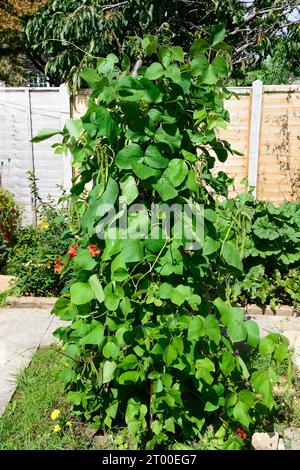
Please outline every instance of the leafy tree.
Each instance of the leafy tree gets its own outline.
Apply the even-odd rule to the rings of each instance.
[[[260,67],[246,73],[245,82],[251,84],[254,80],[258,79],[262,80],[265,84],[279,84],[292,83],[296,78],[300,78],[300,63],[299,59],[300,55],[300,42],[297,38],[299,29],[294,30],[289,38],[285,37],[280,37],[272,50],[272,54],[269,55],[261,62]]]
[[[214,426],[223,448],[236,449],[244,446],[244,440],[236,432],[238,426],[251,429],[276,407],[272,394],[272,382],[277,380],[272,362],[281,363],[287,353],[287,341],[278,334],[270,335],[259,343],[260,352],[270,358],[271,364],[258,370],[246,364],[250,348],[257,348],[260,340],[258,326],[251,320],[245,321],[241,309],[230,306],[224,287],[242,270],[238,238],[244,236],[230,220],[219,215],[215,194],[228,195],[228,179],[224,173],[212,174],[215,158],[224,161],[232,150],[228,143],[218,138],[217,127],[225,127],[229,118],[223,100],[231,96],[225,84],[230,72],[230,57],[224,39],[224,27],[216,26],[207,41],[196,41],[189,52],[189,59],[180,46],[163,46],[159,48],[155,36],[145,36],[142,45],[146,56],[157,54],[155,61],[131,73],[129,65],[113,54],[99,60],[96,69],[89,67],[82,71],[83,78],[92,89],[88,110],[82,119],[68,120],[63,130],[44,130],[33,141],[38,142],[56,134],[64,138],[54,146],[56,153],[70,152],[78,169],[71,192],[75,210],[80,216],[80,225],[75,231],[77,241],[62,258],[61,269],[71,277],[53,311],[62,319],[73,321],[56,333],[63,340],[66,365],[60,377],[66,384],[75,413],[92,422],[94,427],[103,429],[126,425],[129,433],[140,445],[149,448],[171,445],[176,441],[198,440],[210,425]],[[195,209],[203,207],[203,238],[194,212],[186,214],[183,209],[188,205]],[[164,216],[166,204],[174,211],[167,231]],[[86,199],[86,183],[93,183]],[[191,246],[191,237],[201,245]],[[244,341],[244,351],[237,345]],[[190,233],[181,230],[189,225]]]
[[[146,34],[151,34],[159,37],[160,43],[189,46],[197,37],[206,39],[213,24],[224,22],[228,33],[228,43],[233,47],[233,64],[235,72],[257,68],[259,64],[273,49],[282,35],[286,36],[288,48],[295,43],[299,43],[299,31],[297,27],[299,20],[299,0],[256,0],[252,1],[232,0],[217,0],[213,2],[205,0],[135,0],[125,1],[113,0],[109,1],[101,0],[53,0],[28,23],[26,30],[28,44],[42,62],[46,58],[45,62],[47,73],[56,84],[66,80],[73,83],[74,88],[80,86],[80,70],[85,67],[87,62],[93,62],[93,57],[109,53],[126,53],[133,62],[142,55],[141,43],[134,38]]]
[[[34,57],[28,48],[27,50],[24,42],[23,29],[29,20],[48,0],[2,0],[0,4],[0,80],[11,86],[25,85],[28,81],[28,76],[32,70],[39,70],[42,74],[44,70],[44,63],[37,62]]]

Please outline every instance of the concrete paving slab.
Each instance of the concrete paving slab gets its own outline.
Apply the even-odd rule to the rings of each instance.
[[[14,276],[4,275],[0,275],[0,293],[8,290],[11,289],[12,286],[14,282],[15,278]]]
[[[300,317],[280,316],[245,315],[245,319],[252,319],[256,321],[260,329],[260,335],[263,337],[270,333],[276,332],[281,334],[286,337],[289,341],[290,346],[293,351],[293,361],[297,369],[300,371]]]
[[[281,333],[284,331],[300,331],[300,317],[280,316],[274,316],[252,315],[246,315],[245,318],[248,319],[252,319],[256,321],[259,326],[261,331],[261,335],[264,336],[272,332],[276,332]]]
[[[255,320],[259,327],[261,336],[263,337],[270,333],[275,332],[282,333],[286,329],[283,325],[293,321],[293,317],[274,316],[252,315],[245,315],[245,319],[251,319]],[[300,321],[295,318],[299,325],[299,332],[300,330]]]
[[[60,341],[57,338],[53,336],[53,332],[57,329],[64,326],[66,326],[71,322],[61,321],[57,316],[53,315],[52,314],[51,322],[48,327],[43,336],[41,339],[40,343],[39,348],[46,348],[53,344]]]
[[[61,321],[56,317],[51,314],[51,307],[45,308],[12,308],[4,307],[0,309],[0,415],[2,414],[6,406],[12,397],[16,387],[15,377],[18,371],[28,366],[34,353],[40,346],[44,347],[48,346],[56,341],[52,334],[54,330],[66,323]]]

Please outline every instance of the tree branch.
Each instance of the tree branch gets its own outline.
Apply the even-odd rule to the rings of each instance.
[[[282,29],[292,25],[295,24],[300,24],[300,19],[298,19],[281,25],[274,31],[273,32],[270,36],[270,38],[274,37],[278,31],[279,32]]]
[[[244,25],[250,22],[254,19],[259,16],[262,16],[267,13],[271,12],[288,10],[294,8],[294,5],[291,5],[290,2],[289,2],[277,7],[264,8],[266,9],[259,10],[254,7],[252,11],[245,15],[243,19],[243,25],[240,26],[236,28],[228,34],[228,36],[232,36],[242,31]]]
[[[125,1],[115,4],[105,6],[101,8],[103,12],[104,11],[109,10],[115,8],[120,7],[118,6],[122,6],[128,3],[128,1]]]

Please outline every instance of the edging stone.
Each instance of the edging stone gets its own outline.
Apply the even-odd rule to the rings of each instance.
[[[57,300],[57,298],[49,297],[23,297],[11,296],[6,299],[6,305],[4,306],[12,307],[35,308],[42,308],[53,307]]]
[[[248,315],[253,315],[276,316],[300,316],[300,311],[295,309],[292,307],[285,305],[278,306],[274,309],[273,309],[269,306],[267,306],[261,307],[255,304],[249,304],[244,307],[243,308],[245,314]]]
[[[251,444],[253,450],[300,450],[300,428],[290,428],[285,428],[287,429],[271,432],[256,432],[252,435]]]
[[[279,441],[279,434],[276,432],[256,432],[252,435],[251,444],[254,450],[277,450]]]

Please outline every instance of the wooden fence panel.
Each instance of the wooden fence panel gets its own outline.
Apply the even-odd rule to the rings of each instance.
[[[258,199],[271,201],[277,204],[284,200],[300,199],[300,87],[277,87],[277,88],[265,86],[264,89],[261,134],[260,141],[258,177],[258,188],[257,195]]]
[[[251,88],[247,88],[240,90],[237,88],[233,90],[238,94],[238,98],[234,96],[224,104],[230,115],[230,123],[226,130],[220,129],[219,134],[221,138],[230,142],[233,149],[243,153],[243,156],[234,155],[230,155],[225,163],[222,163],[216,160],[215,172],[222,171],[235,178],[234,184],[231,191],[231,196],[243,190],[244,186],[240,183],[242,179],[247,178],[248,174],[249,139],[249,134],[251,114]]]
[[[242,152],[243,156],[231,156],[223,163],[216,161],[215,172],[222,171],[235,178],[234,184],[231,190],[232,196],[241,191],[245,191],[245,185],[241,184],[241,180],[248,178],[249,183],[255,187],[254,193],[259,200],[272,201],[275,205],[284,200],[293,200],[300,199],[300,85],[289,85],[263,86],[261,82],[255,81],[252,87],[234,87],[230,89],[239,96],[233,96],[224,103],[230,115],[230,123],[226,130],[220,129],[219,133],[220,137],[229,141],[234,149]],[[77,118],[84,114],[87,106],[89,91],[84,89],[73,101],[72,108],[72,116]]]

